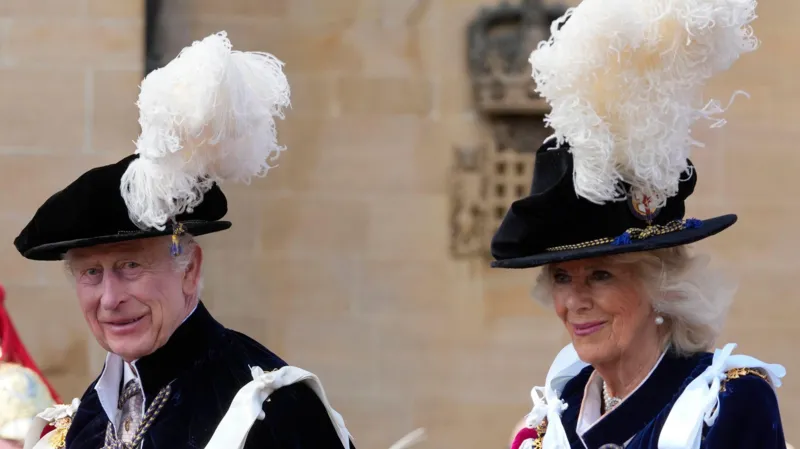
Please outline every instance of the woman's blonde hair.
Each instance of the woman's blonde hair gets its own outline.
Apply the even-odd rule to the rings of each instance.
[[[703,255],[690,255],[685,245],[671,248],[609,256],[606,260],[613,265],[633,265],[651,304],[658,315],[663,317],[673,349],[680,354],[689,354],[709,350],[720,333],[737,287],[735,282],[709,266],[710,257]],[[552,304],[552,268],[548,265],[543,268],[536,281],[532,295],[541,303],[548,306]]]

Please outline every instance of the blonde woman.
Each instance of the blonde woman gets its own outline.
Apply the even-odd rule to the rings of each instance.
[[[740,448],[785,449],[786,445],[776,392],[785,368],[733,352],[735,343],[713,350],[735,292],[734,283],[708,267],[708,258],[691,254],[688,245],[728,229],[738,218],[731,214],[701,220],[687,217],[685,203],[695,188],[699,174],[688,158],[689,148],[697,143],[690,137],[690,125],[698,118],[711,117],[722,109],[702,98],[702,88],[709,77],[728,68],[740,55],[757,47],[748,23],[755,17],[755,1],[742,0],[699,2],[691,0],[585,0],[553,25],[551,39],[541,44],[530,58],[538,91],[553,107],[546,121],[556,132],[537,152],[530,195],[513,203],[492,241],[493,267],[512,269],[541,268],[533,293],[563,324],[572,342],[556,356],[543,385],[532,390],[533,407],[515,433],[511,448],[576,449],[695,449]]]

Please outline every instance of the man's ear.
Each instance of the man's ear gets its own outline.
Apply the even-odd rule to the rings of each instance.
[[[194,242],[192,250],[192,255],[184,273],[183,286],[183,291],[185,295],[190,296],[198,293],[200,278],[202,271],[203,254],[200,245],[195,244]]]

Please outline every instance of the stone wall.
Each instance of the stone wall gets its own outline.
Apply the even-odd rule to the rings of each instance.
[[[143,4],[124,0],[3,0],[0,4],[0,187],[0,238],[4,243],[0,256],[0,283],[7,289],[7,306],[27,346],[60,393],[68,399],[80,395],[97,373],[89,361],[102,355],[89,335],[61,264],[32,262],[22,258],[12,245],[13,240],[44,200],[88,168],[111,162],[130,152],[138,131],[137,114],[134,104],[143,71]]]
[[[202,239],[207,256],[206,302],[222,323],[248,333],[290,361],[321,376],[333,405],[344,415],[360,448],[385,447],[415,427],[427,427],[430,448],[500,448],[506,445],[512,425],[529,409],[529,387],[541,382],[552,358],[567,338],[554,316],[527,298],[535,271],[490,271],[483,261],[453,260],[449,252],[449,174],[455,146],[476,144],[486,137],[473,111],[465,62],[465,26],[486,0],[283,0],[171,1],[166,20],[169,52],[218,30],[226,30],[236,49],[268,51],[283,59],[293,87],[293,108],[280,127],[280,138],[289,148],[269,176],[247,187],[227,186],[232,230]],[[134,103],[142,71],[142,6],[119,0],[6,0],[0,7],[0,176],[7,190],[0,201],[0,237],[9,242],[0,260],[11,312],[31,350],[66,398],[78,395],[100,370],[102,354],[87,334],[68,283],[58,264],[34,264],[21,258],[9,243],[44,198],[86,169],[131,153],[138,128]],[[695,154],[700,184],[690,202],[690,213],[700,217],[734,211],[741,221],[729,231],[700,245],[741,279],[741,291],[721,343],[737,341],[741,351],[787,365],[789,376],[779,394],[789,437],[800,439],[792,425],[800,416],[793,341],[799,335],[792,315],[800,306],[794,297],[795,255],[800,247],[792,232],[797,216],[791,181],[800,161],[790,146],[799,136],[792,110],[800,95],[790,74],[797,67],[793,42],[800,38],[790,19],[800,12],[798,2],[775,0],[762,3],[756,30],[764,43],[758,53],[746,56],[714,84],[712,93],[724,102],[735,88],[750,92],[752,99],[737,98],[725,129],[696,131],[709,147]]]

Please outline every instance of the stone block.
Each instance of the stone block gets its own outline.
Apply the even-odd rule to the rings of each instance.
[[[468,296],[472,286],[468,274],[457,264],[440,260],[408,259],[394,259],[376,260],[363,260],[363,274],[360,280],[360,290],[357,300],[357,313],[367,315],[379,320],[384,330],[401,327],[409,321],[430,320],[433,327],[442,320],[455,324],[471,317],[463,314],[465,307],[469,306]]]
[[[376,361],[379,355],[375,327],[366,319],[351,317],[321,319],[317,318],[310,322],[303,319],[303,314],[284,317],[285,324],[283,337],[284,351],[282,355],[289,363],[315,373],[324,383],[326,391],[334,392],[338,395],[378,395],[377,385],[378,381]]]
[[[295,258],[315,258],[327,255],[337,255],[341,257],[350,257],[366,253],[369,209],[366,200],[354,198],[325,196],[320,194],[310,195],[282,195],[268,196],[262,197],[261,246],[263,254],[287,254]]]
[[[25,195],[0,195],[0,209],[8,216],[12,216],[20,220],[23,224],[27,223],[45,200],[74,180],[85,171],[97,165],[102,165],[115,161],[114,157],[102,156],[91,156],[78,154],[68,155],[63,154],[53,155],[35,154],[31,155],[3,155],[0,167],[0,179],[4,180],[10,188],[24,191]],[[15,236],[22,228],[12,231]]]
[[[473,93],[472,81],[465,70],[464,73],[447,76],[438,79],[435,85],[439,92],[439,99],[437,111],[440,115],[470,114],[475,108],[475,99]]]
[[[440,12],[439,2],[408,0],[398,0],[391,2],[362,2],[357,18],[347,31],[345,39],[359,50],[363,58],[363,66],[359,72],[365,76],[374,77],[430,77],[439,72],[439,62],[436,58],[438,46],[441,42],[438,31],[443,21]]]
[[[201,236],[204,248],[210,252],[220,252],[224,253],[235,252],[258,254],[259,248],[257,240],[259,236],[258,228],[261,218],[262,207],[261,202],[261,192],[247,186],[230,183],[226,183],[223,187],[228,203],[228,211],[223,220],[231,221],[232,227],[227,230],[205,236]]]
[[[449,218],[449,199],[442,195],[383,195],[373,201],[370,208],[367,258],[379,260],[401,260],[408,264],[414,261],[431,260],[444,261],[449,258],[449,229],[446,225]]]
[[[268,1],[250,0],[234,0],[222,2],[211,0],[170,0],[176,2],[175,6],[175,11],[191,16],[200,16],[212,18],[231,17],[246,19],[283,18],[286,14],[291,4],[290,0],[272,0]]]
[[[204,276],[203,291],[201,297],[206,306],[214,313],[223,313],[231,317],[244,316],[266,319],[271,313],[270,303],[265,300],[263,292],[267,281],[257,257],[250,251],[244,252],[215,250],[208,247],[208,241],[220,235],[211,234],[197,238],[203,250],[203,270]]]
[[[135,102],[138,100],[139,88],[143,76],[140,70],[99,70],[92,73],[93,84],[91,98],[93,98],[91,127],[92,131],[91,148],[93,152],[110,153],[120,154],[120,158],[135,151],[135,142],[140,131],[138,120],[139,112]]]
[[[725,178],[725,195],[737,201],[756,202],[768,201],[789,206],[783,201],[788,200],[786,195],[796,189],[794,183],[797,170],[796,165],[788,162],[795,149],[789,147],[784,143],[792,140],[796,131],[788,126],[782,129],[774,129],[766,134],[758,128],[744,125],[736,131],[737,136],[742,135],[737,146],[725,149],[724,157],[721,163]],[[796,215],[795,211],[789,214]]]
[[[296,23],[280,19],[248,20],[231,17],[201,17],[187,17],[188,38],[192,40],[200,39],[218,31],[226,30],[234,49],[245,51],[261,51],[270,53],[286,63],[285,70],[291,73],[356,72],[362,65],[362,56],[352,44],[345,42],[344,34],[349,24],[334,22]],[[188,41],[172,44],[176,51],[192,42]]]
[[[135,1],[127,0],[83,0],[84,3],[88,1],[88,13],[90,17],[105,18],[121,18],[140,19],[145,17],[145,0],[139,0]]]
[[[761,266],[766,267],[786,267],[787,260],[791,260],[800,248],[800,243],[786,237],[792,235],[797,213],[789,204],[762,199],[755,202],[747,201],[728,202],[727,213],[737,213],[739,219],[734,226],[724,232],[702,242],[704,247],[713,251],[715,255],[743,267]]]
[[[414,405],[414,419],[415,425],[422,426],[429,430],[429,438],[425,444],[431,447],[473,447],[478,448],[507,447],[510,442],[512,430],[516,423],[529,411],[517,404],[505,405],[464,401],[457,398],[432,398],[416,401]],[[476,379],[475,385],[482,385],[484,381]]]
[[[800,304],[793,299],[795,287],[795,272],[792,266],[778,267],[761,267],[753,266],[748,268],[740,268],[737,273],[731,273],[739,283],[739,287],[733,303],[728,321],[729,327],[735,329],[740,327],[773,331],[796,328],[796,322],[794,312],[800,312]]]
[[[287,19],[293,23],[357,23],[370,18],[374,18],[377,9],[375,5],[379,3],[372,0],[338,0],[335,2],[323,2],[316,0],[292,0],[288,5],[288,14]]]
[[[446,132],[439,127],[447,126],[410,115],[390,117],[379,116],[373,117],[343,116],[337,118],[323,119],[290,115],[279,127],[279,141],[289,149],[279,160],[280,167],[268,175],[269,183],[290,189],[363,193],[445,193],[446,174],[451,158],[451,150],[443,137]]]
[[[422,78],[394,78],[390,77],[370,78],[353,75],[339,77],[337,84],[337,97],[343,114],[365,115],[382,114],[392,115],[397,114],[412,114],[425,117],[433,111],[433,86],[429,80]]]
[[[81,16],[85,11],[85,0],[4,0],[0,5],[0,17],[4,16],[11,17],[59,17],[64,18]]]
[[[41,369],[49,371],[66,371],[86,375],[87,354],[85,350],[85,341],[89,336],[88,329],[74,294],[65,288],[61,288],[17,285],[12,283],[5,285],[7,297],[6,306],[14,322],[21,339]]]
[[[22,257],[12,245],[12,242],[28,222],[28,218],[18,214],[10,213],[7,212],[0,214],[0,242],[4,243],[6,247],[5,251],[0,252],[0,273],[2,273],[2,278],[0,278],[0,285],[7,285],[10,283],[23,286],[34,286],[40,284],[40,263],[28,260]]]
[[[34,150],[38,152],[73,153],[81,149],[84,143],[85,95],[85,77],[83,72],[71,70],[3,69],[0,73],[0,146],[17,151]]]
[[[297,260],[278,257],[264,257],[257,261],[263,281],[263,290],[256,292],[264,303],[268,304],[273,316],[277,318],[282,317],[301,318],[310,321],[350,316],[353,312],[355,302],[361,288],[363,266],[356,260],[351,258],[322,258]]]
[[[334,114],[337,107],[334,97],[334,81],[332,77],[328,75],[323,75],[305,74],[301,72],[299,73],[289,73],[288,78],[291,90],[291,95],[292,107],[287,113],[288,120],[301,116],[328,117]]]
[[[143,19],[103,20],[71,19],[67,18],[40,19],[36,18],[14,20],[8,33],[7,44],[5,48],[5,58],[13,64],[21,66],[46,67],[98,68],[140,70],[143,65]]]
[[[333,408],[342,415],[348,428],[355,440],[356,447],[375,448],[386,448],[416,428],[411,418],[412,399],[408,397],[400,398],[389,398],[367,394],[344,394],[328,387],[326,379],[322,378],[321,380]]]

